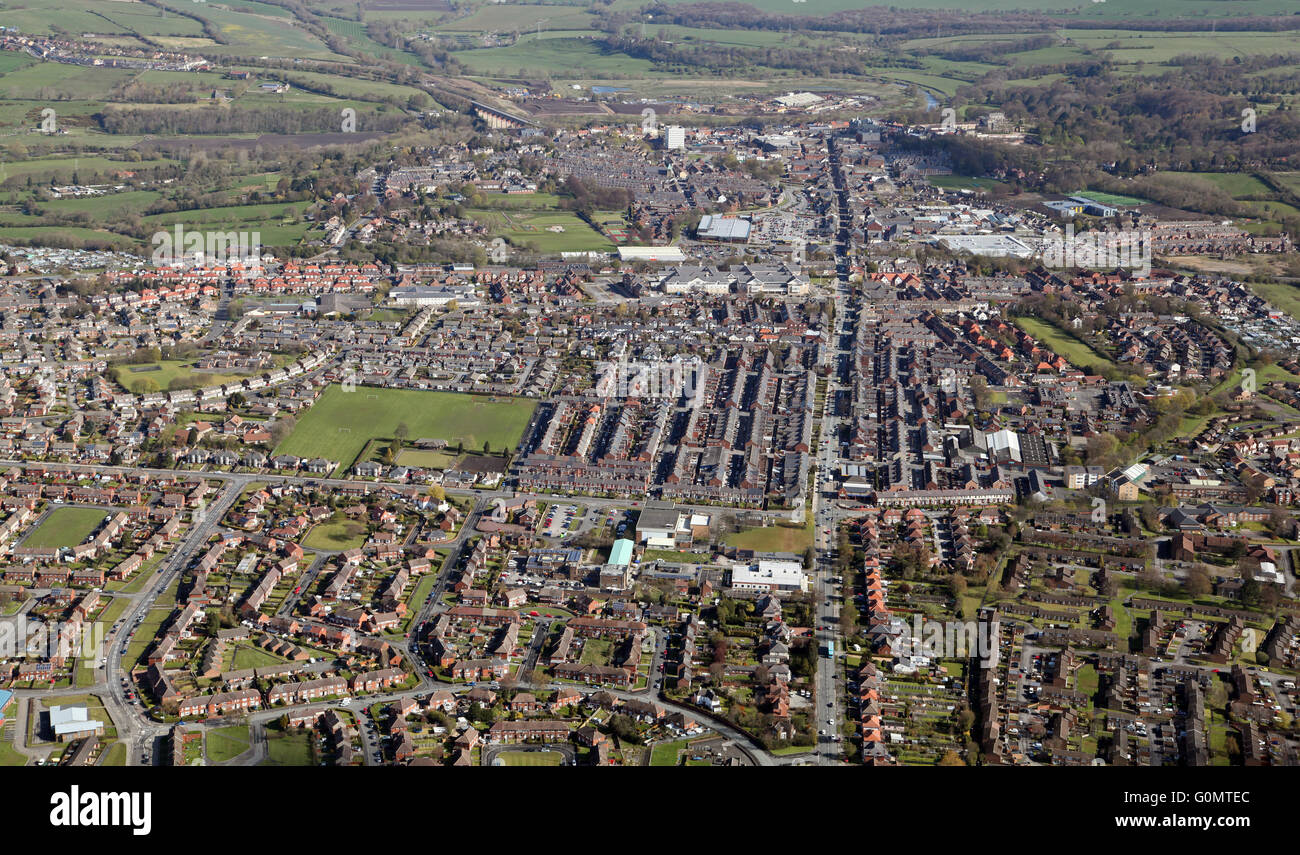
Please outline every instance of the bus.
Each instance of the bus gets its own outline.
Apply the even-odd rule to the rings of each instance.
[[[834,648],[834,641],[828,641],[826,645],[826,657],[830,659],[834,659],[835,655]]]

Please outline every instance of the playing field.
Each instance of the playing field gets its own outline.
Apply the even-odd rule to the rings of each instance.
[[[78,545],[97,529],[105,514],[102,509],[87,508],[61,507],[52,511],[21,545],[25,547],[69,547]]]
[[[420,439],[444,439],[453,447],[460,443],[467,449],[480,450],[486,440],[493,451],[516,448],[537,404],[533,399],[511,399],[428,391],[387,389],[358,386],[354,391],[346,392],[337,384],[329,387],[313,407],[299,419],[294,431],[276,450],[276,454],[291,454],[306,458],[321,457],[349,466],[371,439],[391,439],[399,425],[406,424],[408,442]]]
[[[564,754],[554,751],[508,751],[498,753],[494,758],[494,765],[515,766],[558,766],[562,765]]]

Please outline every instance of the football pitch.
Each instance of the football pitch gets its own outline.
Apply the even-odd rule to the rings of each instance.
[[[391,440],[399,425],[405,424],[408,431],[406,440],[412,443],[420,439],[445,439],[452,448],[461,442],[466,449],[481,450],[485,440],[493,452],[516,447],[535,409],[536,401],[524,398],[500,398],[445,392],[375,388],[359,386],[350,392],[335,384],[328,387],[313,407],[299,418],[293,432],[276,449],[276,454],[290,454],[305,458],[321,457],[350,466],[371,439]]]

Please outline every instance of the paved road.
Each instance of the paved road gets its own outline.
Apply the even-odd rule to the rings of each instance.
[[[848,231],[849,211],[837,151],[831,148],[831,165],[837,197],[838,230],[835,251],[838,273],[834,288],[835,319],[832,340],[834,347],[821,416],[819,446],[814,450],[813,481],[811,508],[815,526],[814,545],[816,554],[811,584],[816,616],[816,642],[819,649],[814,698],[816,727],[818,731],[816,755],[818,764],[828,765],[841,762],[841,746],[835,739],[842,731],[844,693],[837,661],[824,654],[835,643],[841,656],[843,645],[839,633],[839,587],[835,582],[834,559],[837,527],[845,515],[829,499],[839,461],[839,439],[844,423],[835,404],[842,360],[853,360],[855,298],[848,278],[851,258]]]
[[[138,625],[159,596],[203,550],[209,538],[220,530],[219,522],[246,488],[253,483],[293,483],[327,489],[368,482],[294,475],[194,471],[88,464],[61,464],[65,469],[97,475],[121,476],[141,472],[156,476],[195,476],[222,483],[217,494],[181,540],[152,573],[143,588],[135,594],[113,593],[133,602],[122,617],[118,630],[107,638],[101,679],[78,690],[99,695],[128,749],[127,765],[151,765],[161,762],[161,747],[171,728],[144,715],[143,707],[127,700],[127,692],[135,691],[120,663]],[[445,568],[412,625],[416,627],[436,613],[452,572],[458,565],[479,518],[491,508],[494,499],[519,496],[554,502],[554,497],[522,493],[510,490],[480,491],[447,490],[450,496],[473,498],[473,505],[451,546]],[[422,682],[415,691],[426,692],[439,688],[457,688],[431,680],[417,645],[404,638],[389,643],[409,655]],[[579,497],[565,498],[565,502],[593,511],[596,519],[610,508],[640,507],[641,501]],[[711,728],[744,745],[744,749],[760,766],[779,762],[747,740],[740,732],[724,724],[710,721]],[[257,741],[240,761],[254,764],[265,757],[265,740]],[[23,690],[16,693],[19,704],[49,693]],[[319,572],[322,563],[320,555],[304,576],[303,589],[307,590],[310,575]],[[699,713],[659,700],[667,708],[699,717]],[[716,513],[717,507],[682,505],[686,509]],[[617,696],[645,699],[648,693],[613,692]],[[42,754],[25,749],[16,738],[16,748],[33,758]],[[756,512],[774,518],[785,518],[785,511]],[[0,465],[25,465],[26,461],[0,459]],[[372,490],[398,485],[369,482]],[[655,667],[662,652],[656,651]],[[268,716],[275,719],[283,709]]]

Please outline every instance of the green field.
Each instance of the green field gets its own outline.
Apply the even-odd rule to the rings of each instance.
[[[105,510],[93,508],[59,507],[50,513],[21,545],[34,548],[75,546],[85,541],[99,526],[105,515]]]
[[[119,741],[114,743],[103,751],[98,765],[111,767],[122,766],[126,766],[127,756],[127,744]]]
[[[312,741],[314,732],[309,727],[298,731],[282,732],[268,729],[266,737],[268,756],[259,766],[308,766],[313,765]]]
[[[748,528],[725,537],[725,542],[734,547],[762,552],[782,552],[801,553],[808,547],[812,546],[814,530],[811,520],[803,527],[781,524],[764,527]]]
[[[462,442],[466,448],[480,449],[486,440],[494,451],[516,447],[537,403],[530,399],[492,399],[485,396],[427,391],[357,387],[355,391],[346,392],[337,384],[330,386],[312,408],[299,419],[293,433],[276,448],[275,454],[291,454],[307,458],[321,457],[349,466],[371,439],[390,439],[400,424],[407,425],[409,441],[426,438],[446,439],[451,446]]]
[[[434,450],[403,449],[395,460],[400,465],[409,467],[444,470],[457,460],[457,455]]]
[[[1258,178],[1248,173],[1200,173],[1190,172],[1185,174],[1196,176],[1212,183],[1234,198],[1241,198],[1251,196],[1269,196],[1273,194],[1272,190]]]
[[[993,12],[1031,9],[1043,13],[1074,11],[1082,17],[1093,18],[1185,17],[1292,14],[1295,10],[1291,0],[1238,0],[1229,4],[1215,0],[1110,0],[1103,4],[1081,3],[1077,0],[1044,0],[1031,4],[1021,0],[975,0],[962,4],[954,0],[891,0],[880,5],[901,10],[958,9],[967,12]],[[819,2],[793,5],[787,0],[748,0],[751,5],[764,11],[795,15],[821,16],[838,12],[859,10],[871,4],[858,0],[823,0]],[[694,0],[667,0],[674,4],[692,2]]]
[[[652,76],[663,74],[650,60],[631,57],[620,52],[607,51],[590,39],[578,38],[545,38],[540,39],[530,36],[522,37],[515,45],[455,52],[454,56],[473,74],[514,75],[521,69],[549,74],[563,74],[573,76],[599,76],[603,74]]]
[[[197,376],[203,380],[203,385],[211,386],[239,380],[248,375],[224,374],[214,374],[194,371],[194,365],[197,360],[163,360],[158,362],[132,365],[120,366],[113,369],[113,377],[122,387],[135,394],[168,390],[174,381],[190,381]]]
[[[653,746],[650,763],[651,766],[678,766],[679,753],[687,748],[690,740],[679,740],[670,742],[662,742]]]
[[[1078,339],[1037,318],[1025,316],[1013,317],[1014,324],[1044,344],[1054,352],[1064,357],[1075,367],[1086,369],[1116,369],[1115,364]]]
[[[1270,303],[1293,317],[1300,318],[1300,286],[1284,282],[1257,282],[1253,281],[1246,284],[1248,288]]]
[[[207,759],[213,762],[224,762],[232,759],[247,751],[250,745],[249,730],[246,725],[235,725],[208,730],[206,734],[206,747]]]
[[[348,536],[345,530],[347,522],[325,522],[312,527],[303,541],[304,548],[326,551],[342,551],[358,547],[365,543],[366,537],[364,532],[360,535],[353,537]]]
[[[15,724],[11,718],[3,727],[3,733],[0,733],[0,767],[6,767],[25,766],[27,758],[15,749],[13,743]],[[9,711],[9,716],[13,715],[18,704],[13,703]]]
[[[283,664],[285,660],[259,648],[248,646],[238,646],[235,650],[231,667],[235,671],[253,668],[273,666]]]
[[[505,766],[561,766],[565,755],[556,751],[504,751],[496,754],[494,758],[494,764],[498,763]]]
[[[567,212],[552,212],[532,214],[516,214],[493,210],[473,210],[468,213],[474,219],[484,223],[490,227],[493,235],[503,237],[516,247],[526,247],[531,243],[542,253],[576,252],[585,251],[612,252],[615,246],[607,237],[591,228],[588,224],[575,215]],[[564,231],[550,231],[554,227]]]
[[[1082,191],[1071,195],[1084,197],[1103,205],[1118,207],[1137,206],[1150,203],[1149,201],[1135,197],[1093,191]]]

